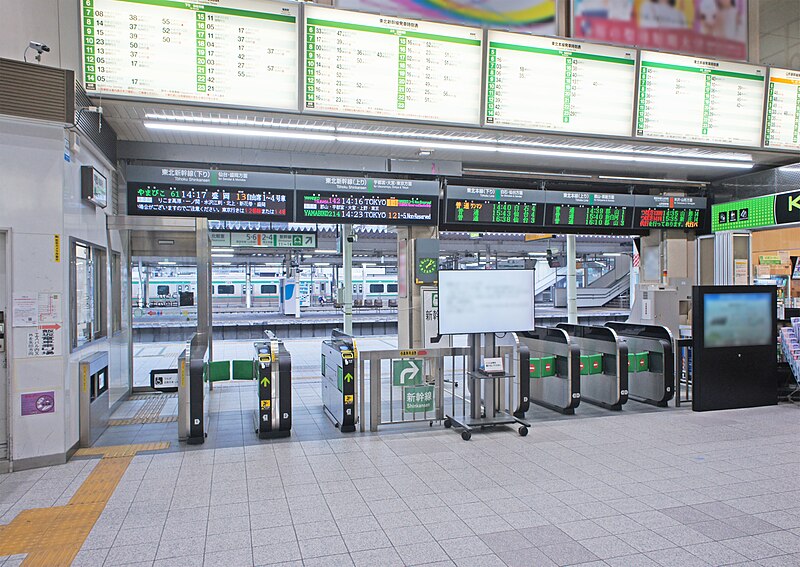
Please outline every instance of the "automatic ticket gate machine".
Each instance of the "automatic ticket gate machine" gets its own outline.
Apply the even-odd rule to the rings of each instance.
[[[628,398],[628,348],[626,342],[612,328],[605,327],[559,323],[556,327],[567,332],[571,340],[580,348],[580,398],[590,403],[612,410],[620,410]]]
[[[529,394],[530,401],[538,405],[569,415],[573,414],[581,400],[580,350],[576,343],[564,329],[549,327],[538,327],[531,331],[517,333],[520,344],[526,346],[530,353],[529,364],[530,389]]]
[[[356,385],[358,361],[358,353],[355,339],[350,335],[334,330],[330,340],[323,341],[321,354],[322,390],[323,408],[326,414],[341,432],[354,432],[356,428]]]
[[[605,324],[625,340],[629,350],[628,358],[629,380],[629,397],[638,401],[665,408],[674,395],[675,387],[675,360],[672,333],[668,328],[657,325],[636,324],[624,322],[609,322]]]
[[[266,341],[259,341],[254,343],[254,374],[258,382],[256,408],[254,415],[255,431],[260,439],[267,439],[285,437],[291,435],[292,417],[292,374],[291,357],[283,342],[271,337]]]

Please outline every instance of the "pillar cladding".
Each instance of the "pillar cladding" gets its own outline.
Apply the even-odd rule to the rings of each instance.
[[[670,280],[676,278],[685,279],[694,282],[696,269],[696,242],[694,236],[678,230],[653,230],[650,235],[640,238],[640,283],[661,284],[668,284]]]
[[[415,283],[415,244],[417,239],[425,239],[438,238],[438,227],[414,226],[412,227],[397,227],[398,265],[398,349],[416,349],[424,347],[423,331],[424,315],[420,286]]]

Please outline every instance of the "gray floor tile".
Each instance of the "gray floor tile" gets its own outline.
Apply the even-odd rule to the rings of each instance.
[[[479,536],[467,536],[439,541],[440,545],[451,559],[455,560],[466,557],[477,556],[491,554],[492,550],[484,542]]]
[[[562,543],[540,546],[539,549],[550,559],[555,563],[560,566],[572,565],[596,560],[599,558],[578,542],[573,541],[569,543]]]
[[[256,566],[278,564],[293,561],[301,561],[301,554],[297,542],[286,542],[282,543],[275,543],[264,546],[254,546],[252,550],[254,563]]]
[[[347,549],[344,541],[341,536],[326,536],[326,537],[304,540],[299,542],[302,557],[304,562],[309,559],[331,555],[335,555],[347,553]]]

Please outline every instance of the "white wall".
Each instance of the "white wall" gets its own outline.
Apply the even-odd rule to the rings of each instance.
[[[2,0],[2,18],[0,18],[0,57],[22,60],[24,51],[30,40],[42,42],[51,47],[51,52],[43,55],[41,64],[70,69],[77,71],[80,59],[79,29],[80,21],[80,3],[76,0]],[[34,52],[29,52],[29,61],[33,60]]]

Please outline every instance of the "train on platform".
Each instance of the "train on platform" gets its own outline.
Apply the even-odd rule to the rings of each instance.
[[[194,275],[159,275],[151,276],[146,285],[134,275],[132,286],[132,300],[134,306],[162,307],[194,306],[194,294],[197,288]],[[356,304],[382,306],[396,306],[398,288],[397,275],[368,274],[366,280],[358,279],[353,282],[353,297]],[[212,280],[212,298],[215,309],[237,309],[246,307],[246,279],[243,273],[221,276],[215,274]],[[336,302],[336,286],[332,276],[316,276],[301,276],[298,281],[301,307],[309,307],[313,305],[329,305]],[[281,287],[285,280],[277,276],[252,275],[251,280],[251,307],[275,310],[280,307]],[[147,288],[145,301],[140,301],[145,286]]]

